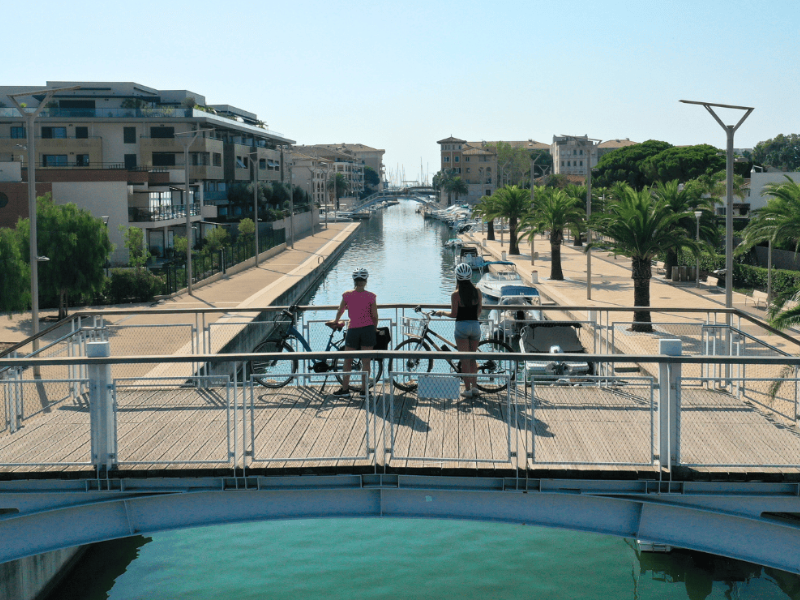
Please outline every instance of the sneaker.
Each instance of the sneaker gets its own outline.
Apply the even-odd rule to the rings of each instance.
[[[473,390],[469,389],[471,390],[466,390],[462,392],[461,391],[461,396],[466,399],[467,398],[472,398],[474,393]]]
[[[350,396],[351,394],[350,390],[348,388],[340,387],[338,389],[333,392],[332,393],[333,396],[340,397]]]

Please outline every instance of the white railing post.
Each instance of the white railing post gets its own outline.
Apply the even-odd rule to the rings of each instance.
[[[88,366],[92,462],[97,468],[107,471],[115,465],[116,461],[115,451],[116,443],[115,439],[116,435],[115,418],[111,388],[111,368],[109,364],[92,364]],[[92,358],[110,356],[110,347],[108,342],[88,342],[86,346],[86,356]]]
[[[659,404],[658,408],[659,420],[659,459],[662,466],[666,466],[670,472],[673,464],[679,461],[680,434],[680,392],[681,364],[670,364],[661,362],[659,366]],[[659,354],[667,356],[682,356],[682,341],[677,339],[659,339]]]

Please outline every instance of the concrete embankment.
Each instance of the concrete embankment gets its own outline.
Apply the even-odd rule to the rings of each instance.
[[[87,547],[79,546],[50,552],[0,564],[0,600],[35,600],[43,598],[49,594],[62,578],[78,561]]]

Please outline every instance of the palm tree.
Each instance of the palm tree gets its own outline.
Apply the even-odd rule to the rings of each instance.
[[[689,236],[693,238],[697,223],[694,211],[702,211],[701,222],[701,238],[706,240],[713,239],[716,229],[713,216],[713,200],[709,198],[703,198],[697,188],[685,186],[681,189],[677,179],[664,183],[659,181],[651,190],[656,199],[665,203],[673,213],[689,215],[676,223],[674,227],[679,228]],[[677,265],[678,259],[677,250],[673,248],[664,250],[664,262],[666,273],[671,273],[672,268]]]
[[[457,176],[447,181],[446,180],[444,189],[448,192],[448,205],[449,203],[449,194],[452,193],[455,197],[455,203],[457,203],[459,196],[468,194],[469,190],[467,183],[460,177]]]
[[[494,193],[495,200],[494,205],[495,216],[509,220],[509,255],[519,255],[517,227],[519,221],[522,217],[530,212],[531,205],[530,190],[522,189],[515,185],[502,187]]]
[[[335,191],[335,200],[336,210],[339,210],[339,199],[343,196],[350,190],[350,183],[342,173],[333,173],[327,181],[327,187],[329,191]]]
[[[576,212],[573,220],[568,223],[568,228],[573,235],[573,245],[579,247],[583,245],[582,235],[587,231],[585,213],[579,214]],[[568,184],[564,189],[565,193],[576,201],[576,206],[586,205],[586,187],[572,184]]]
[[[473,217],[478,217],[482,220],[487,223],[487,240],[491,241],[495,241],[495,236],[493,224],[494,217],[496,210],[493,204],[495,200],[494,196],[483,196],[475,206],[472,212]]]
[[[563,241],[563,230],[571,222],[577,218],[582,212],[575,199],[568,196],[563,190],[551,188],[537,190],[534,206],[532,210],[522,217],[520,225],[520,230],[527,233],[529,237],[539,231],[549,230],[549,236],[551,248],[551,280],[564,280],[561,264],[561,245]]]
[[[589,244],[587,250],[595,247],[630,257],[632,261],[632,276],[634,287],[634,307],[650,307],[651,262],[660,252],[685,249],[695,253],[699,251],[699,245],[677,225],[683,219],[695,218],[691,212],[675,213],[665,201],[655,198],[646,186],[640,193],[628,186],[618,201],[609,205],[604,213],[592,217],[591,228],[606,238]],[[652,332],[650,310],[634,310],[633,332]]]

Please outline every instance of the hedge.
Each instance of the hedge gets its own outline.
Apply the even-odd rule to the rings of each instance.
[[[747,257],[735,257],[733,268],[734,273],[733,286],[739,288],[766,291],[768,286],[768,269],[750,265],[739,262]],[[800,272],[792,270],[776,269],[772,268],[772,295],[778,295],[786,291],[800,287]],[[716,255],[702,254],[700,258],[701,271],[709,272],[725,268],[725,255]],[[681,253],[678,258],[679,265],[692,266],[696,265],[696,258],[687,253]]]
[[[113,269],[111,273],[111,280],[109,292],[112,303],[117,304],[127,302],[143,302],[152,300],[155,295],[161,293],[164,283],[160,277],[154,275],[145,269]]]

